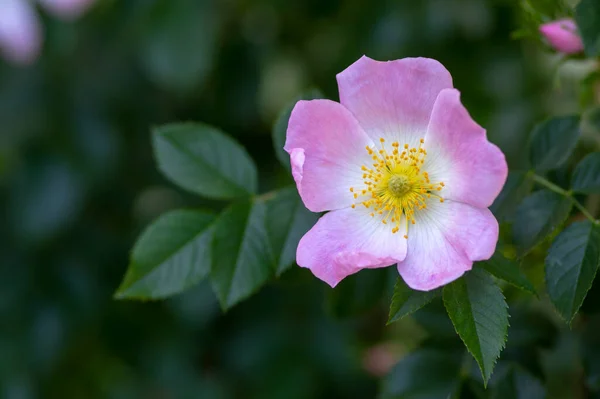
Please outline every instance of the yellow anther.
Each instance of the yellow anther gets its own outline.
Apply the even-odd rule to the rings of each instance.
[[[399,151],[400,144],[396,141],[391,143],[391,148],[385,148],[385,139],[380,138],[381,147],[377,149],[369,146],[364,147],[373,160],[372,167],[361,165],[363,184],[363,188],[359,189],[351,187],[350,191],[356,200],[359,195],[368,197],[368,199],[351,205],[353,210],[360,203],[370,210],[370,216],[380,215],[382,224],[391,224],[391,233],[397,233],[404,222],[406,231],[405,238],[407,238],[409,225],[416,224],[415,213],[427,208],[426,201],[433,195],[443,203],[442,197],[432,193],[441,190],[445,184],[441,182],[431,183],[427,171],[421,171],[422,166],[425,162],[427,152],[422,147],[425,139],[420,139],[420,144],[414,148],[407,144],[403,144],[403,152]]]

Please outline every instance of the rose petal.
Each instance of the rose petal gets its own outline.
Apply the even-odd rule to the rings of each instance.
[[[577,27],[574,21],[570,19],[563,19],[540,25],[539,30],[540,32],[555,50],[567,54],[576,54],[581,52],[585,49],[582,40],[577,31]]]
[[[372,162],[365,147],[374,145],[350,112],[338,103],[327,100],[314,100],[310,101],[299,101],[293,109],[288,125],[285,149],[291,156],[292,170],[301,196],[306,207],[313,212],[345,208],[355,202],[353,195],[348,189],[363,186],[361,166]]]
[[[72,20],[82,15],[96,0],[38,0],[49,12],[60,18],[67,20]]]
[[[486,131],[473,120],[460,101],[460,93],[454,89],[445,89],[439,95],[434,108],[425,140],[425,147],[427,151],[426,161],[423,167],[429,174],[433,183],[444,182],[445,186],[440,194],[445,198],[466,203],[478,207],[489,207],[500,192],[507,178],[508,170],[504,155],[498,147],[488,141],[486,137]]]
[[[317,223],[300,241],[297,251],[297,264],[303,267],[309,268],[315,276],[334,287],[344,278],[364,268],[373,268],[389,266],[404,259],[406,255],[406,240],[403,236],[404,229],[392,235],[390,225],[383,224],[379,218],[369,217],[369,210],[363,207],[354,209],[348,208],[327,213]]]
[[[376,61],[364,56],[337,76],[341,103],[353,113],[367,134],[376,141],[380,138],[414,146],[418,145],[418,140],[424,137],[436,98],[442,89],[453,87],[451,75],[439,61],[426,58],[408,58],[385,62]]]
[[[42,38],[40,25],[34,9],[27,1],[19,0],[3,0],[0,4],[0,48],[7,59],[15,63],[24,65],[32,63],[37,57],[40,50]]]
[[[408,286],[416,290],[428,291],[444,285],[458,278],[472,268],[472,262],[489,259],[494,253],[498,237],[499,228],[498,223],[490,211],[457,202],[449,201],[442,203],[433,199],[428,202],[426,209],[415,214],[416,223],[410,226],[408,232],[408,246],[406,259],[398,264],[398,271]]]

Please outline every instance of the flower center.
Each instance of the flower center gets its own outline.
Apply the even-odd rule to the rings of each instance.
[[[415,224],[415,212],[427,208],[426,200],[433,196],[439,198],[439,202],[445,202],[443,198],[437,194],[445,186],[443,182],[431,183],[428,173],[422,170],[428,152],[423,148],[424,139],[421,139],[418,148],[411,148],[408,144],[404,144],[401,152],[399,142],[393,142],[390,150],[386,149],[385,140],[380,138],[381,149],[377,150],[367,145],[366,150],[374,162],[371,166],[363,165],[361,168],[363,172],[363,187],[359,189],[351,186],[350,191],[358,202],[351,206],[363,205],[371,211],[370,216],[379,215],[383,224],[391,224],[393,233],[397,233],[402,223],[406,225],[406,233],[403,237],[408,238],[408,223]]]
[[[400,198],[405,194],[410,191],[411,187],[410,180],[406,175],[401,174],[399,175],[393,175],[389,178],[388,182],[387,187],[391,194],[398,198]]]

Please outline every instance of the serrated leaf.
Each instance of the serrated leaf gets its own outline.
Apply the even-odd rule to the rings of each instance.
[[[177,123],[161,126],[153,129],[153,140],[155,156],[159,168],[164,175],[174,183],[187,190],[206,197],[218,199],[228,199],[247,196],[256,192],[257,180],[257,171],[254,163],[243,147],[228,136],[217,129],[207,125],[195,123]]]
[[[441,295],[442,290],[438,289],[430,291],[419,291],[413,290],[400,278],[398,278],[395,285],[389,312],[389,315],[387,324],[397,321],[413,313],[429,303],[435,298]]]
[[[274,267],[265,226],[266,211],[264,203],[257,201],[250,201],[233,204],[220,215],[215,224],[212,245],[211,280],[214,289],[223,309],[229,308],[250,295],[266,282],[274,274]]]
[[[580,119],[577,115],[552,118],[537,125],[532,134],[532,139],[530,149],[530,160],[532,165],[536,171],[546,171],[558,168],[566,162],[575,148],[580,135],[580,130],[579,125]]]
[[[288,122],[292,111],[296,103],[301,100],[311,100],[324,98],[324,95],[317,89],[312,89],[299,96],[288,104],[280,113],[274,124],[272,131],[272,136],[275,153],[278,159],[286,169],[291,170],[289,155],[285,152],[283,148],[285,144]]]
[[[527,197],[518,207],[513,224],[513,236],[519,255],[523,256],[544,240],[548,236],[567,219],[572,207],[572,203],[570,199],[566,197],[548,190],[540,190]]]
[[[577,6],[575,12],[575,19],[584,44],[585,52],[588,57],[595,57],[600,55],[600,3],[596,0],[581,0]]]
[[[550,298],[558,311],[567,322],[571,322],[581,305],[594,280],[600,261],[600,226],[588,221],[574,223],[568,227],[556,237],[550,249],[545,262],[546,266],[545,273],[548,292]]]
[[[572,180],[572,190],[575,192],[588,194],[593,193],[600,193],[600,153],[593,153],[586,156],[577,166],[574,172]]]
[[[423,398],[448,398],[457,391],[460,385],[461,355],[448,350],[443,351],[429,348],[424,348],[411,353],[396,364],[384,381],[380,399]]]
[[[296,187],[290,187],[275,192],[273,196],[266,201],[267,209],[266,225],[270,243],[276,265],[276,274],[280,275],[294,263],[298,244],[302,236],[315,224],[320,216],[307,210],[298,194]]]
[[[500,221],[511,220],[518,205],[531,191],[533,187],[533,180],[529,178],[526,172],[516,172],[510,171],[507,180],[502,190],[490,208],[496,218]]]
[[[115,295],[116,298],[154,299],[167,297],[179,293],[197,283],[210,272],[210,246],[212,235],[212,224],[215,218],[212,214],[200,211],[188,210],[175,210],[162,215],[141,234],[132,251],[129,267],[124,280]]]
[[[518,288],[529,292],[537,296],[537,294],[533,285],[519,267],[517,263],[506,258],[500,252],[496,251],[494,255],[489,260],[478,262],[477,261],[476,266],[481,267],[494,276],[509,283],[510,284]]]
[[[508,322],[507,306],[503,294],[491,275],[480,269],[473,269],[461,278],[444,287],[443,292],[443,301],[449,316],[458,334],[479,365],[485,385],[489,379],[496,361],[506,341]]]

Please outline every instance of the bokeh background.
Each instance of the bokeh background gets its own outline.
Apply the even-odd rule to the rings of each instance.
[[[291,178],[275,159],[270,132],[279,111],[304,90],[317,87],[329,98],[337,100],[335,75],[364,54],[380,60],[422,55],[440,60],[450,71],[473,118],[488,129],[489,138],[504,149],[512,169],[522,166],[524,144],[533,124],[546,115],[578,109],[568,75],[558,90],[553,84],[553,58],[531,41],[511,40],[511,32],[520,27],[518,7],[512,0],[305,0],[100,0],[80,19],[70,22],[56,20],[40,9],[45,38],[41,57],[31,66],[0,65],[0,399],[47,398],[375,398],[390,367],[420,342],[431,340],[450,348],[461,346],[439,303],[434,303],[410,320],[386,327],[387,308],[395,271],[365,271],[333,291],[305,271],[295,267],[257,294],[224,314],[206,282],[183,294],[162,302],[116,301],[112,296],[126,270],[130,248],[143,227],[163,212],[177,206],[222,208],[223,203],[206,201],[178,190],[159,174],[153,161],[149,129],[155,125],[176,121],[202,121],[221,128],[245,145],[260,167],[262,192],[291,183]],[[533,347],[543,341],[551,360],[532,355],[530,372],[548,381],[549,371],[562,367],[555,385],[571,384],[566,376],[572,368],[568,334],[556,344],[556,319],[531,309],[531,298],[522,301],[512,304],[508,346],[501,359],[530,355],[518,345]]]

